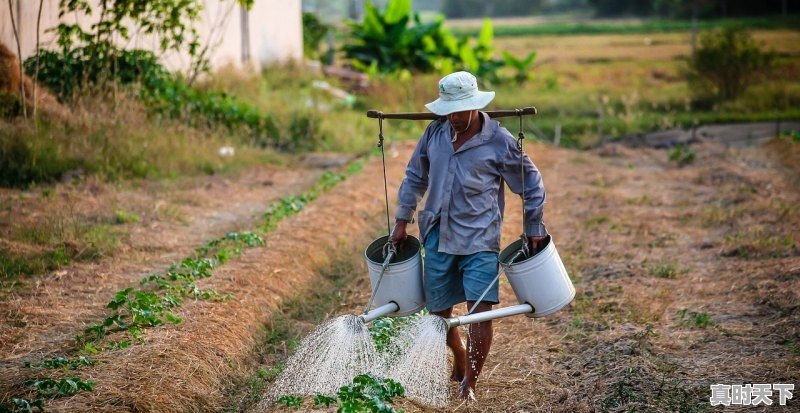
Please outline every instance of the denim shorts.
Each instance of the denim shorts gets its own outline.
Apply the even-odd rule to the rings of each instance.
[[[425,296],[428,310],[432,312],[442,311],[450,308],[455,305],[465,301],[476,301],[498,274],[498,253],[490,251],[483,251],[468,255],[455,255],[438,252],[439,234],[439,226],[437,225],[430,230],[425,238],[424,279]],[[482,302],[493,304],[499,303],[498,282],[494,282]]]

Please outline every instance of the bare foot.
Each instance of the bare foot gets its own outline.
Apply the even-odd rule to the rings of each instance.
[[[477,401],[474,390],[474,383],[470,384],[465,378],[461,383],[458,396],[458,400],[463,400],[469,402],[473,402]]]
[[[454,366],[450,379],[451,381],[458,382],[462,382],[464,378],[464,372],[463,368],[459,368],[459,366]]]

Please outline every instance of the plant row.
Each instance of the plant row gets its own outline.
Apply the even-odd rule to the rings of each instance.
[[[72,359],[61,356],[37,362],[29,361],[24,362],[24,367],[38,371],[45,369],[73,370],[94,365],[93,361],[85,355],[93,355],[103,351],[125,348],[138,343],[143,343],[145,330],[169,324],[179,324],[184,320],[174,313],[187,300],[200,300],[223,301],[231,298],[230,294],[221,294],[213,289],[200,287],[197,282],[212,277],[214,269],[241,254],[245,249],[266,245],[263,236],[275,229],[280,221],[303,210],[306,205],[363,167],[363,159],[352,163],[343,173],[324,172],[310,190],[299,195],[282,198],[272,204],[263,215],[262,224],[252,231],[233,232],[207,242],[195,250],[193,255],[173,264],[162,274],[152,274],[143,278],[137,286],[131,286],[116,292],[106,307],[111,313],[101,321],[85,328],[75,339],[82,354]],[[48,375],[28,380],[23,383],[25,390],[23,395],[0,402],[0,412],[27,412],[36,409],[43,411],[46,400],[92,390],[95,383],[71,374],[64,378],[54,378]]]
[[[300,408],[312,407],[317,409],[322,408],[328,408],[332,405],[336,405],[338,413],[372,412],[377,413],[392,413],[396,412],[391,403],[394,397],[402,397],[405,392],[401,384],[391,379],[385,378],[381,379],[367,374],[355,376],[350,384],[340,388],[335,397],[317,394],[309,404],[302,397],[291,395],[283,396],[278,399],[277,403],[287,407]]]

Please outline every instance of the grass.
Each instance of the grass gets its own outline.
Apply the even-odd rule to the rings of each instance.
[[[114,103],[101,100],[92,101],[85,98],[74,110],[74,114],[67,121],[43,118],[31,123],[16,121],[0,120],[0,162],[4,166],[0,182],[3,186],[26,187],[39,182],[47,183],[71,176],[79,178],[94,174],[107,180],[139,178],[172,178],[184,175],[207,174],[236,170],[242,167],[269,161],[272,156],[269,151],[242,145],[242,138],[226,134],[220,131],[189,128],[176,121],[149,118],[142,106],[130,98],[120,97],[114,110]],[[219,156],[219,147],[231,145],[237,146],[237,155],[232,157]]]
[[[709,313],[705,312],[690,311],[684,308],[677,312],[678,321],[680,326],[696,329],[705,329],[711,326],[715,325]]]
[[[26,224],[12,224],[7,240],[11,241],[0,244],[0,279],[8,281],[20,276],[30,276],[57,269],[74,262],[91,261],[113,254],[124,236],[124,231],[118,227],[116,221],[96,222],[68,211],[48,216],[44,220]]]
[[[659,278],[672,279],[676,279],[681,274],[688,272],[688,270],[679,268],[677,264],[674,260],[662,260],[648,264],[648,270],[650,275]]]
[[[780,136],[768,142],[766,146],[772,155],[776,159],[795,176],[795,182],[800,182],[800,135],[787,131]],[[796,185],[800,189],[800,184]]]
[[[636,20],[629,22],[558,22],[522,25],[508,25],[500,23],[495,25],[495,36],[502,37],[555,35],[562,36],[580,35],[635,34],[642,34],[672,32],[682,32],[691,30],[692,23],[688,20],[668,20],[650,19],[648,20]],[[772,30],[781,29],[794,29],[800,25],[800,20],[797,16],[785,17],[760,17],[704,20],[698,21],[698,28],[703,30],[733,27],[744,27],[750,29]],[[452,28],[454,34],[476,36],[480,28],[457,27]]]
[[[751,228],[746,230],[736,231],[725,236],[724,241],[727,250],[723,252],[723,256],[751,259],[770,257],[779,257],[790,256],[794,254],[796,250],[796,240],[791,233],[774,232],[764,228]]]

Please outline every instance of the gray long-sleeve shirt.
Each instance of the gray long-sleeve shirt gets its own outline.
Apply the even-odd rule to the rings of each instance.
[[[507,182],[511,190],[517,194],[522,194],[521,153],[511,133],[482,111],[484,124],[480,132],[468,140],[455,152],[451,140],[451,126],[445,118],[432,122],[420,139],[407,166],[406,176],[400,187],[396,219],[410,222],[421,198],[428,191],[428,197],[424,209],[417,214],[420,232],[424,238],[437,221],[440,225],[439,251],[456,255],[467,255],[482,251],[500,252],[500,238],[504,205],[503,181]],[[525,232],[530,236],[543,236],[548,233],[542,220],[545,192],[540,172],[526,154],[524,160],[524,184]]]

